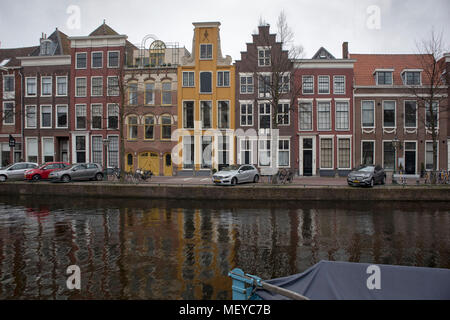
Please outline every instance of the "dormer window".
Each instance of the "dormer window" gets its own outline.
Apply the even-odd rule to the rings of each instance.
[[[43,56],[50,55],[52,54],[51,50],[52,46],[52,41],[48,39],[43,39],[45,40],[41,40],[40,49],[40,55]]]
[[[405,85],[421,85],[421,70],[405,70],[402,72],[402,76],[403,82]]]
[[[200,59],[205,60],[211,60],[212,58],[212,44],[200,44]]]
[[[393,71],[389,70],[380,70],[376,71],[376,77],[377,85],[392,85],[393,83]]]

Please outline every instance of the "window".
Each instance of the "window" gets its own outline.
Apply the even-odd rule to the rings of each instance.
[[[312,76],[303,76],[302,79],[302,90],[303,94],[313,94],[314,92],[314,77]]]
[[[76,53],[76,69],[86,69],[87,65],[87,53]]]
[[[145,83],[145,104],[148,105],[154,105],[155,101],[154,100],[154,90],[155,84],[152,82],[148,83]]]
[[[52,126],[52,107],[50,106],[41,106],[41,128],[51,128]]]
[[[192,169],[194,166],[194,137],[192,136],[186,136],[184,137],[183,138],[183,152],[182,150],[183,158],[183,168],[186,169]]]
[[[385,169],[392,170],[394,169],[395,161],[395,149],[392,142],[390,141],[384,141],[383,144],[383,168]]]
[[[103,66],[103,52],[92,52],[92,63],[91,67],[94,68],[102,68]]]
[[[129,116],[128,119],[128,140],[136,140],[138,136],[138,118],[135,116]]]
[[[349,103],[347,102],[336,102],[336,130],[349,130]]]
[[[128,92],[129,100],[128,98],[129,105],[137,105],[138,103],[138,87],[137,83],[130,83],[128,88]]]
[[[119,137],[117,136],[108,136],[109,143],[108,148],[108,167],[115,168],[119,167]]]
[[[290,89],[290,76],[288,75],[280,75],[279,78],[279,92],[282,93],[289,93]]]
[[[396,126],[396,105],[395,101],[383,101],[383,127],[386,128],[395,128]]]
[[[417,102],[415,101],[405,101],[405,109],[404,113],[405,117],[405,128],[417,128]]]
[[[200,93],[212,93],[212,72],[200,72]]]
[[[95,163],[102,165],[103,161],[103,140],[102,136],[92,136],[92,162]]]
[[[220,87],[229,87],[230,85],[230,72],[228,71],[218,71],[217,74],[218,78],[217,79],[217,86]]]
[[[259,106],[259,128],[263,129],[267,129],[271,128],[271,107],[270,103],[260,103]]]
[[[38,161],[38,139],[36,138],[26,138],[26,142],[27,144],[26,148],[27,154],[27,161],[30,162],[37,163]]]
[[[392,71],[379,71],[376,73],[377,77],[377,84],[380,85],[392,85]]]
[[[203,136],[201,137],[202,143],[202,161],[201,168],[204,169],[211,168],[212,166],[212,137],[210,136]]]
[[[241,103],[241,116],[240,125],[243,126],[252,126],[253,124],[253,105],[250,103]]]
[[[225,129],[230,128],[230,116],[229,112],[230,112],[229,102],[227,101],[218,101],[218,128],[221,129]]]
[[[76,129],[86,129],[86,115],[87,117],[86,105],[77,105],[75,106],[76,118]]]
[[[147,140],[154,140],[154,133],[155,119],[153,115],[150,115],[145,117],[144,132],[144,139]]]
[[[349,169],[351,168],[350,159],[350,138],[338,138],[338,168],[341,169]]]
[[[362,141],[362,155],[361,164],[364,165],[374,165],[374,158],[375,146],[375,142],[373,141]]]
[[[53,138],[42,138],[42,145],[43,149],[42,156],[42,162],[53,162],[54,160],[54,143]]]
[[[26,112],[25,125],[26,128],[36,128],[37,124],[36,110],[36,106],[26,106],[25,108]]]
[[[119,108],[117,104],[109,104],[107,105],[108,111],[107,109],[108,115],[108,129],[118,129],[119,112]]]
[[[290,158],[289,160],[290,152],[290,141],[288,140],[279,140],[278,145],[278,166],[281,167],[288,167],[290,164]]]
[[[162,85],[162,105],[171,105],[172,103],[172,95],[171,86],[171,82],[163,82]]]
[[[253,94],[254,90],[253,81],[253,76],[240,76],[240,93],[243,94]]]
[[[111,77],[107,77],[107,95],[110,96],[118,96],[119,94],[119,79],[117,76],[113,76]]]
[[[194,77],[195,73],[190,71],[188,72],[183,72],[183,87],[193,87],[195,86]]]
[[[103,94],[103,77],[92,77],[91,80],[91,95],[94,96],[102,96]]]
[[[76,136],[75,139],[76,160],[76,163],[85,163],[86,161],[86,136]]]
[[[183,104],[183,128],[187,128],[192,129],[194,128],[194,102],[192,101],[184,101]]]
[[[209,60],[212,59],[212,44],[200,44],[200,59],[205,59]]]
[[[302,130],[312,130],[312,103],[308,102],[306,103],[300,103],[299,108],[299,129]]]
[[[162,115],[161,118],[161,139],[164,140],[170,140],[171,138],[171,116],[169,115]]]
[[[3,124],[6,125],[14,125],[15,123],[15,112],[14,103],[12,102],[4,102],[3,105]]]
[[[87,94],[87,79],[85,78],[77,78],[75,79],[76,85],[76,89],[75,87],[76,93],[76,97],[85,97]]]
[[[290,121],[290,116],[289,112],[290,108],[289,103],[280,103],[278,104],[277,115],[277,124],[280,125],[289,125]]]
[[[230,137],[228,136],[218,136],[218,158],[219,156],[218,163],[220,165],[229,165],[230,163]]]
[[[102,104],[92,104],[91,107],[91,128],[94,129],[102,129],[102,122],[103,108]]]
[[[271,141],[269,140],[259,140],[259,147],[258,151],[259,163],[260,166],[270,166],[271,160]]]
[[[322,169],[332,169],[333,167],[333,142],[331,138],[324,138],[320,139],[320,165]]]
[[[334,94],[345,94],[345,76],[334,76],[334,81],[333,90]]]
[[[331,117],[330,102],[318,102],[318,130],[331,130]]]
[[[268,48],[258,48],[258,66],[270,66],[271,64],[271,49],[270,47]]]
[[[271,76],[269,75],[260,75],[259,78],[259,97],[270,97],[271,81]]]
[[[13,92],[15,91],[14,76],[9,76],[9,75],[3,77],[3,92]]]
[[[212,106],[211,101],[202,101],[200,102],[201,108],[201,117],[202,129],[208,129],[212,127]]]
[[[51,96],[52,94],[52,77],[42,77],[41,80],[41,96]]]
[[[362,127],[365,128],[374,128],[375,124],[374,119],[375,121],[374,114],[374,101],[363,101],[362,104]]]
[[[438,118],[438,102],[433,102],[432,104],[432,108],[430,108],[428,101],[426,104],[425,102],[426,118],[426,128],[431,129],[432,127],[433,122],[434,124],[434,128],[438,128],[439,127]]]
[[[409,85],[420,85],[421,83],[421,72],[419,71],[405,71],[402,75],[404,84]]]
[[[68,106],[64,105],[57,105],[56,108],[56,118],[57,116],[56,124],[56,128],[67,128],[68,126]]]
[[[248,139],[244,139],[240,140],[240,145],[241,149],[240,150],[241,154],[240,163],[243,164],[252,164],[252,152],[251,148],[252,144],[252,141],[247,138]]]
[[[433,170],[433,143],[432,141],[428,141],[424,144],[426,144],[425,149],[426,154],[425,155],[425,166],[426,170]],[[437,150],[438,150],[438,146],[436,145]],[[437,165],[436,163],[436,168],[438,168]],[[438,160],[438,157],[437,158]]]
[[[57,89],[57,96],[67,96],[68,86],[68,80],[66,76],[62,76],[64,77],[56,77]]]
[[[38,95],[37,94],[37,79],[35,78],[26,78],[26,96],[30,96],[29,97]]]
[[[109,51],[108,54],[108,67],[111,68],[115,68],[119,67],[119,52],[117,51]]]
[[[329,76],[318,76],[318,93],[321,94],[329,94],[330,92],[330,80]]]

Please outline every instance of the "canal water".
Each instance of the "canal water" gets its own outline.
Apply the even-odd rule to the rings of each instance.
[[[14,198],[0,197],[0,299],[231,299],[231,281],[226,273],[238,266],[246,272],[268,279],[302,272],[321,260],[329,260],[446,268],[450,268],[450,209],[448,203],[418,202],[414,203],[328,202],[277,202],[181,201],[70,199],[18,197]],[[67,289],[67,267],[75,264],[81,269],[81,291]]]

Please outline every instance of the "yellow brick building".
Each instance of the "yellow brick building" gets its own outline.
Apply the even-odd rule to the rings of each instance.
[[[212,169],[220,169],[223,165],[234,164],[234,142],[233,135],[235,127],[235,70],[230,56],[223,57],[221,49],[219,22],[203,22],[194,24],[194,32],[192,53],[181,58],[181,64],[178,69],[178,131],[174,138],[178,141],[178,148],[175,152],[178,156],[179,175],[209,175]]]

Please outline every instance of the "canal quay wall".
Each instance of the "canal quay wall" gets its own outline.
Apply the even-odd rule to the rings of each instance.
[[[0,195],[17,196],[43,196],[103,198],[127,198],[201,200],[259,200],[290,201],[294,200],[323,201],[359,201],[363,200],[372,201],[450,201],[450,186],[387,186],[371,188],[358,188],[342,186],[299,186],[241,185],[232,187],[197,185],[162,185],[142,184],[138,185],[111,183],[70,183],[66,184],[54,183],[9,182],[0,184]]]

